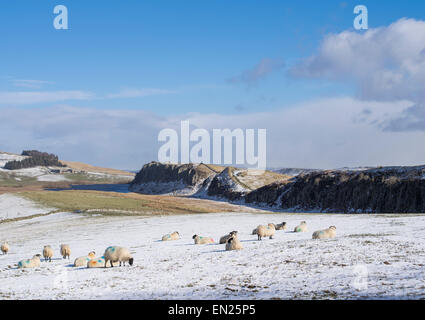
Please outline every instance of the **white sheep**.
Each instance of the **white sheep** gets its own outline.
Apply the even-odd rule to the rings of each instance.
[[[233,236],[237,236],[238,232],[237,231],[233,231],[228,234],[222,237],[221,237],[219,242],[220,244],[224,244],[227,243],[228,240]]]
[[[69,245],[65,244],[61,244],[60,247],[60,251],[61,255],[63,258],[64,259],[68,258],[69,260],[71,252]]]
[[[105,266],[105,257],[103,256],[95,258],[89,260],[86,264],[87,268],[104,268]],[[119,263],[118,262],[114,262],[113,265],[114,267],[119,265]]]
[[[96,255],[94,251],[92,251],[86,256],[79,257],[75,259],[74,264],[75,267],[78,267],[87,266],[87,264],[90,260],[95,258],[96,256],[94,255]]]
[[[307,224],[306,221],[302,221],[299,225],[294,228],[294,232],[298,233],[301,232],[308,232]]]
[[[234,237],[229,238],[227,242],[225,247],[226,251],[239,250],[243,249],[242,243],[239,240],[237,236],[232,236]]]
[[[115,262],[119,262],[120,267],[122,262],[125,266],[125,264],[128,260],[130,266],[133,265],[134,260],[130,253],[130,252],[127,248],[116,246],[111,246],[106,249],[104,253],[105,263],[104,267],[106,268],[108,262],[110,262],[111,267],[113,267],[113,263]]]
[[[287,225],[286,222],[283,222],[280,224],[275,225],[275,229],[278,230],[285,230],[287,229]]]
[[[275,229],[274,225],[270,223],[268,226],[260,225],[257,227],[257,232],[258,240],[262,240],[263,237],[269,237],[271,240],[275,234],[276,229]]]
[[[176,231],[170,234],[165,235],[162,237],[162,241],[166,241],[179,240],[180,238],[179,232]]]
[[[196,245],[201,244],[210,244],[214,243],[214,240],[210,237],[204,237],[196,235],[195,235],[191,238],[194,239],[194,242]]]
[[[315,239],[330,239],[335,238],[336,234],[336,227],[334,226],[332,226],[328,228],[328,229],[316,231],[314,232],[312,238]]]
[[[51,261],[52,256],[53,258],[53,248],[52,250],[51,246],[47,245],[48,246],[44,246],[43,251],[43,256],[46,262],[47,260],[48,258],[50,263]]]
[[[8,243],[7,242],[3,242],[5,243],[2,243],[1,248],[1,252],[2,250],[3,255],[7,254],[10,248],[9,247]]]
[[[19,261],[18,264],[18,268],[36,268],[40,267],[41,262],[40,259],[41,255],[39,254],[37,254],[32,257],[34,258]]]

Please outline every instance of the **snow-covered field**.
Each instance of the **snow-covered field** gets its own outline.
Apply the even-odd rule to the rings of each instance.
[[[0,256],[0,299],[269,299],[306,298],[329,299],[389,298],[425,298],[425,216],[366,215],[270,214],[253,214],[237,213],[150,217],[118,217],[90,216],[67,213],[61,213],[32,219],[0,224],[0,241],[7,240],[11,248],[8,255]],[[135,263],[132,267],[97,269],[75,268],[71,266],[73,259],[94,250],[101,256],[108,245],[119,245],[128,247],[134,255]],[[274,239],[259,241],[250,233],[258,224],[287,222],[290,230],[303,220],[307,220],[310,232],[297,234],[286,231],[278,231]],[[244,248],[241,252],[226,252],[223,245],[193,245],[192,234],[211,236],[217,241],[223,234],[238,229]],[[55,249],[55,259],[50,263],[42,261],[41,268],[24,271],[16,269],[16,263],[20,260],[41,252],[43,246],[48,244]],[[326,228],[331,225],[337,225],[337,238],[332,240],[311,240],[313,230]],[[60,243],[68,243],[72,250],[71,263],[59,256]],[[177,241],[165,242],[158,241],[162,235],[178,230],[183,238]]]
[[[4,194],[0,196],[0,221],[5,220],[25,217],[37,215],[42,214],[46,214],[55,209],[40,206],[30,201],[14,195],[12,194]],[[2,236],[0,232],[0,241]]]

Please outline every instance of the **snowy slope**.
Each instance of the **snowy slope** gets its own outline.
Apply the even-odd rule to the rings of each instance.
[[[307,298],[330,299],[389,298],[425,298],[424,284],[425,276],[425,216],[290,214],[217,214],[149,217],[93,217],[63,213],[29,220],[0,224],[0,240],[8,240],[11,247],[10,254],[0,257],[0,299],[236,299]],[[72,251],[71,260],[94,249],[100,256],[108,245],[120,245],[129,247],[135,258],[135,265],[131,267],[100,269],[72,268],[67,260],[59,259],[59,246],[62,242],[70,244]],[[302,220],[306,220],[310,229],[308,233],[296,234],[286,231],[278,231],[274,240],[257,241],[250,231],[259,224],[287,222],[290,230]],[[245,249],[239,252],[226,252],[223,245],[193,245],[191,237],[195,233],[217,239],[231,230],[238,230]],[[47,243],[56,250],[53,263],[42,262],[40,269],[22,271],[13,266],[20,260],[41,252],[42,248]],[[311,240],[312,231],[337,225],[337,239],[323,241]],[[171,242],[159,242],[160,236],[176,230],[180,232],[183,239]]]
[[[42,214],[46,214],[55,209],[42,207],[30,201],[14,195],[10,194],[4,194],[0,196],[0,221],[5,220],[19,218],[36,215]]]

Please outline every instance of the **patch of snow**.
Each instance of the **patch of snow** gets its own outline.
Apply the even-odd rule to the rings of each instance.
[[[38,181],[47,182],[55,182],[66,181],[70,181],[64,175],[56,174],[49,174],[45,175],[39,176],[37,178]]]
[[[40,206],[31,201],[15,195],[11,194],[2,194],[0,197],[0,222],[3,220],[13,219],[42,214],[46,214],[53,210],[53,209]]]

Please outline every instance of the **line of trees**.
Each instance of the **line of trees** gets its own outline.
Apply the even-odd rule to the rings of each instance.
[[[31,168],[39,166],[50,166],[65,167],[59,160],[58,156],[44,152],[42,152],[35,150],[27,150],[22,152],[22,156],[26,156],[29,157],[19,161],[15,160],[7,162],[4,167],[5,169],[10,170],[14,170],[26,168]]]

